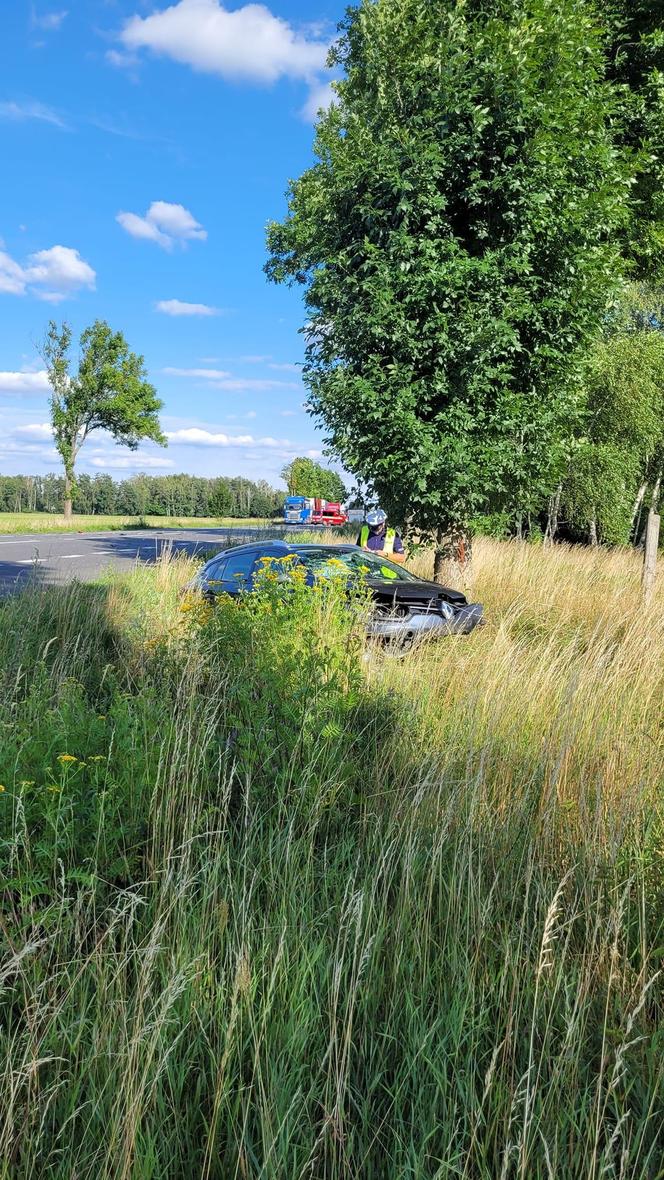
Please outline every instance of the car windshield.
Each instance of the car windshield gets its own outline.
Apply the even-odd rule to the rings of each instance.
[[[395,582],[418,582],[417,578],[402,567],[386,559],[360,549],[347,549],[323,546],[297,551],[298,560],[317,576],[330,578],[338,575],[344,567],[349,573],[388,583]]]

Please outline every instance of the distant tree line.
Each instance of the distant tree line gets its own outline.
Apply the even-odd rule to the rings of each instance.
[[[117,482],[109,474],[78,475],[73,490],[73,510],[79,514],[139,516],[143,515],[204,517],[215,516],[272,518],[282,512],[285,493],[275,489],[265,480],[254,481],[241,477],[225,477],[207,478],[185,474],[155,476],[141,474]],[[49,474],[44,476],[0,476],[0,512],[39,512],[62,513],[66,496],[64,475]]]

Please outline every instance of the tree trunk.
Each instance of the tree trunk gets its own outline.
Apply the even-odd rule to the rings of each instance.
[[[516,538],[519,542],[523,540],[523,515],[520,509],[516,514]]]
[[[644,516],[645,492],[638,509],[633,534],[633,543],[636,548],[644,548],[646,542],[646,538],[649,516],[647,511]],[[650,510],[657,513],[661,488],[662,472],[657,474],[650,499]]]
[[[597,547],[598,545],[597,522],[595,516],[590,520],[589,527],[589,539],[591,547]]]
[[[647,488],[647,482],[643,482],[640,487],[634,505],[631,518],[629,534],[633,539],[636,545],[638,535],[640,520],[641,509]]]
[[[469,533],[461,527],[446,529],[438,527],[434,560],[434,581],[455,588],[467,589],[469,584],[472,554],[472,541]]]
[[[654,513],[657,513],[659,504],[659,499],[661,490],[662,472],[660,471],[657,476],[653,489],[651,504],[651,508]]]
[[[660,528],[660,517],[652,507],[647,518],[642,585],[643,598],[646,605],[651,602],[655,587],[658,547]]]
[[[545,535],[545,544],[553,544],[557,533],[560,506],[562,491],[562,483],[559,483],[554,496],[550,499],[549,506],[549,510]]]
[[[64,507],[63,512],[65,519],[72,519],[72,503],[73,481],[73,475],[66,471],[64,481]]]

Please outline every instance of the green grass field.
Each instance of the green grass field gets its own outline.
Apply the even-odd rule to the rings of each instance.
[[[83,515],[75,514],[69,521],[60,515],[45,513],[0,513],[0,534],[10,534],[89,531],[118,530],[137,528],[205,528],[238,527],[254,525],[268,525],[272,522],[256,518],[241,519],[228,517],[218,518],[150,516],[136,517],[105,515]]]
[[[0,914],[0,1177],[117,1180],[450,1180],[659,1180],[664,1118],[664,826],[664,593],[641,610],[638,560],[632,555],[480,542],[476,548],[473,593],[486,604],[488,625],[467,638],[446,640],[398,661],[364,649],[360,602],[349,612],[342,596],[266,583],[265,594],[212,609],[178,595],[193,566],[179,558],[95,585],[29,591],[0,605],[0,828],[3,886]]]

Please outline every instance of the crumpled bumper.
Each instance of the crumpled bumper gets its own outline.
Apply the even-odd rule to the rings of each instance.
[[[368,635],[373,638],[393,641],[407,645],[427,639],[432,639],[452,635],[462,635],[469,634],[481,623],[483,616],[483,606],[477,602],[460,607],[449,606],[449,615],[443,615],[436,611],[415,613],[407,615],[385,614],[374,613],[368,625]]]

